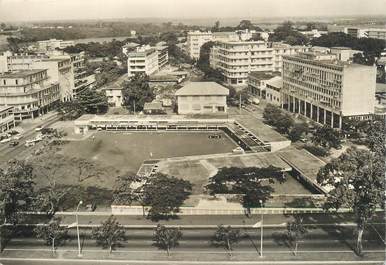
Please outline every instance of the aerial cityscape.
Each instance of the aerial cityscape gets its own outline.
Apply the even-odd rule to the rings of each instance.
[[[97,264],[214,264],[386,264],[385,181],[386,177],[386,1],[382,0],[290,0],[255,1],[245,0],[129,0],[0,0],[0,265]]]

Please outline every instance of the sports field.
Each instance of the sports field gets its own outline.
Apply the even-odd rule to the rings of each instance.
[[[123,174],[127,172],[136,173],[140,166],[144,160],[196,155],[214,154],[231,152],[236,146],[224,133],[220,133],[222,137],[219,139],[211,139],[207,136],[214,134],[206,132],[121,132],[117,133],[109,132],[97,132],[91,138],[81,141],[74,141],[69,143],[64,146],[61,152],[64,155],[71,154],[71,156],[92,160],[99,165],[105,167],[113,167],[118,170]]]

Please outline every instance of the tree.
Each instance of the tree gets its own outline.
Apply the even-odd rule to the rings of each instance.
[[[154,100],[155,96],[153,89],[149,86],[148,81],[148,76],[141,74],[137,74],[128,81],[124,82],[123,87],[122,93],[123,97],[123,105],[127,108],[132,111],[142,111],[145,103]]]
[[[110,253],[118,246],[125,241],[126,241],[126,238],[125,231],[122,226],[112,214],[106,221],[102,222],[102,225],[98,227],[95,227],[92,232],[92,238],[96,240],[96,243],[104,248],[108,248]]]
[[[258,168],[254,167],[242,168],[231,167],[225,168],[221,168],[218,173],[209,179],[209,183],[206,187],[211,195],[218,194],[242,194],[242,203],[245,208],[249,209],[255,207],[262,207],[267,200],[271,197],[271,193],[275,190],[270,185],[276,180],[283,181],[283,175],[280,169],[271,166],[266,168]]]
[[[229,252],[229,255],[232,256],[232,248],[234,244],[238,243],[241,237],[240,232],[240,230],[231,228],[231,226],[225,227],[223,225],[219,225],[211,241],[212,244],[216,246],[222,246],[226,248]]]
[[[52,253],[55,253],[57,246],[58,246],[64,243],[67,235],[67,230],[66,228],[61,226],[61,220],[59,217],[55,217],[54,219],[50,221],[47,225],[39,226],[34,230],[35,234],[36,234],[37,238],[46,240],[46,245],[53,247],[52,248]]]
[[[327,148],[331,148],[331,147],[335,148],[339,148],[341,147],[341,143],[339,131],[335,130],[327,125],[323,125],[325,126],[319,126],[316,130],[312,138],[312,142]]]
[[[263,115],[264,120],[269,124],[275,127],[279,132],[284,133],[289,133],[289,132],[291,128],[294,124],[294,120],[293,119],[288,113],[284,113],[280,108],[272,104],[267,104],[267,105],[264,110]]]
[[[251,30],[262,31],[261,28],[260,28],[256,26],[249,20],[241,20],[238,26],[236,26],[236,30],[247,30],[245,29]]]
[[[288,44],[293,45],[305,45],[309,42],[308,41],[307,37],[298,31],[294,29],[293,24],[292,22],[288,21],[286,21],[281,25],[277,27],[274,31],[274,33],[269,36],[269,40],[274,42],[278,42],[282,41]]]
[[[163,249],[167,251],[167,255],[170,256],[170,249],[175,247],[178,246],[179,242],[182,236],[182,231],[178,228],[167,228],[163,225],[158,224],[154,231],[153,238],[154,243],[158,248]]]
[[[91,89],[86,89],[79,94],[78,93],[77,98],[76,100],[85,113],[90,114],[97,114],[106,113],[108,108],[108,103],[106,95],[102,92],[99,92],[95,90]]]
[[[131,175],[129,176],[120,176],[117,178],[113,193],[113,203],[116,205],[131,205],[134,201],[138,200],[139,195],[138,193],[138,189],[134,187],[135,184],[140,182],[141,181],[140,177]]]
[[[359,64],[371,66],[375,64],[375,57],[360,53],[355,53],[353,57],[353,62]]]
[[[68,188],[58,187],[55,182],[54,183],[50,183],[49,186],[39,190],[34,202],[35,208],[39,211],[44,211],[47,215],[51,219],[59,209],[62,204],[66,198],[66,196],[69,192],[71,188]]]
[[[215,44],[215,42],[211,41],[206,43],[205,43],[201,46],[200,51],[200,56],[198,61],[197,62],[197,67],[204,73],[204,77],[203,80],[206,81],[222,82],[224,78],[223,77],[222,73],[218,70],[217,69],[213,69],[210,65],[210,52],[212,48]]]
[[[142,187],[143,191],[142,193],[143,199],[144,204],[151,207],[149,211],[149,216],[153,219],[157,219],[162,217],[166,217],[171,214],[179,213],[179,208],[188,197],[191,193],[192,187],[191,183],[188,181],[176,178],[176,177],[164,175],[164,174],[159,173],[150,178]]]
[[[301,139],[303,135],[307,133],[309,128],[308,129],[308,124],[304,122],[300,123],[296,123],[290,130],[288,135],[291,141],[295,142]]]
[[[334,210],[344,207],[350,208],[353,212],[356,218],[357,228],[357,237],[356,250],[358,255],[362,255],[362,236],[367,223],[374,216],[377,207],[385,207],[384,203],[385,197],[384,191],[385,183],[385,170],[384,155],[377,152],[355,149],[357,148],[350,148],[339,157],[333,160],[318,171],[317,179],[318,183],[332,188],[328,195],[324,207],[327,211]]]
[[[294,215],[294,221],[289,222],[287,225],[287,238],[289,241],[291,245],[295,245],[294,250],[294,255],[296,256],[297,254],[299,241],[304,237],[307,233],[308,232],[306,228],[303,224],[303,217],[300,215]]]
[[[8,223],[17,224],[19,217],[19,213],[22,211],[28,210],[33,201],[34,193],[34,184],[32,171],[33,169],[31,165],[23,161],[12,160],[9,161],[5,170],[0,170],[0,199],[2,202],[2,211],[4,219],[2,223]]]
[[[216,21],[214,25],[211,30],[213,32],[219,32],[220,30],[220,21]]]

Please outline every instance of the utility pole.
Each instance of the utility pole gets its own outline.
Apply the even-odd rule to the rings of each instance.
[[[79,226],[78,215],[78,211],[81,204],[82,206],[83,202],[84,201],[80,201],[78,204],[78,205],[76,209],[76,225],[77,231],[78,247],[78,257],[82,257],[81,250],[80,239]]]
[[[242,107],[241,98],[241,94],[240,92],[239,99],[239,111],[241,114],[241,105]]]
[[[261,213],[261,230],[260,245],[260,257],[263,257],[263,213]]]
[[[136,110],[136,104],[134,99],[133,101],[134,114],[135,116]]]

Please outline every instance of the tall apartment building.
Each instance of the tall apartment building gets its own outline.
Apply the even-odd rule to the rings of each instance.
[[[14,127],[15,127],[15,120],[13,112],[13,107],[11,106],[0,106],[0,133],[2,133]]]
[[[86,89],[94,86],[96,82],[96,79],[94,74],[89,74],[86,70],[86,59],[85,52],[82,52],[78,53],[70,54],[72,66],[73,66],[74,78],[74,85],[73,96],[75,97],[80,93]]]
[[[0,74],[0,107],[13,107],[13,113],[15,120],[20,120],[38,117],[38,116],[47,112],[54,108],[55,104],[59,102],[60,98],[60,90],[58,82],[49,82],[48,70],[44,69],[37,69],[35,70],[21,70]]]
[[[142,73],[148,75],[150,75],[159,70],[159,62],[158,53],[157,49],[153,48],[149,46],[143,46],[138,48],[134,51],[128,53],[128,76],[130,77],[138,73]]]
[[[292,46],[280,43],[269,43],[262,41],[219,41],[216,45],[212,47],[210,55],[210,66],[221,71],[224,77],[225,82],[231,85],[246,85],[249,73],[256,71],[265,72],[281,71],[283,55],[297,54],[297,53],[309,50],[309,47],[305,46]]]
[[[229,32],[210,32],[192,31],[187,33],[186,53],[193,59],[198,60],[200,55],[200,50],[203,44],[212,41],[245,41],[251,39],[255,34],[263,35],[262,32],[258,33],[255,31],[251,31],[247,30],[241,30]]]
[[[294,113],[298,113],[319,123],[329,125],[334,128],[342,128],[342,117],[351,117],[364,118],[374,113],[375,100],[376,70],[376,66],[365,66],[337,60],[336,55],[313,52],[309,52],[293,56],[283,56],[283,69],[282,73],[283,81],[283,86],[281,90],[282,96],[282,108]]]
[[[61,100],[64,101],[69,101],[73,98],[75,89],[74,72],[71,57],[67,55],[55,56],[50,57],[44,54],[42,55],[24,55],[26,54],[18,55],[2,55],[7,58],[5,59],[7,62],[7,70],[10,71],[18,70],[37,69],[48,69],[48,76],[51,82],[59,82],[60,86]]]

